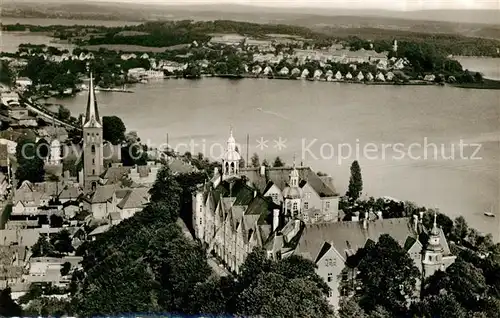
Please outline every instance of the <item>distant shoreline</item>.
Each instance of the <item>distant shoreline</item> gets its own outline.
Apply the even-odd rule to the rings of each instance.
[[[382,85],[385,86],[446,86],[469,89],[483,89],[500,90],[500,80],[484,79],[484,83],[439,83],[420,80],[416,80],[408,82],[396,82],[388,81],[384,82],[380,81],[368,81],[346,80],[333,80],[329,81],[323,78],[319,79],[303,78],[297,77],[297,78],[282,76],[275,76],[271,75],[267,76],[259,76],[248,74],[237,75],[235,74],[218,74],[212,75],[208,74],[204,74],[199,77],[191,77],[175,76],[165,76],[165,79],[185,79],[194,80],[213,77],[218,78],[223,78],[235,80],[246,79],[250,78],[252,79],[275,80],[307,81],[316,82],[322,82],[346,84],[358,84],[374,86]]]

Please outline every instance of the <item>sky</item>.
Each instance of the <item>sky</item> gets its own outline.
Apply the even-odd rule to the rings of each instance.
[[[322,8],[370,9],[405,11],[422,10],[459,9],[487,9],[500,10],[500,0],[86,0],[96,2],[134,2],[149,3],[170,5],[211,4],[231,4],[260,6],[279,7],[299,7]]]

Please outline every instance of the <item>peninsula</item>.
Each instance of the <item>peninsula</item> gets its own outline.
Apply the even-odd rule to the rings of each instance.
[[[453,55],[478,55],[499,56],[499,41],[446,35],[408,34],[370,39],[349,36],[345,37],[318,32],[304,27],[285,25],[259,24],[223,20],[203,22],[185,21],[150,22],[134,26],[115,27],[91,26],[62,26],[2,25],[4,31],[49,33],[60,42],[72,44],[74,48],[72,52],[45,45],[21,44],[17,53],[1,53],[3,69],[7,70],[3,76],[3,82],[15,83],[16,78],[32,83],[32,93],[40,96],[49,95],[71,94],[86,87],[81,85],[87,63],[95,70],[97,89],[104,89],[159,78],[195,78],[214,76],[235,78],[256,77],[283,79],[304,79],[320,81],[374,84],[425,85],[442,85],[447,84],[471,88],[500,88],[500,83],[483,79],[481,74],[464,70],[458,61],[453,59]],[[457,47],[454,43],[456,39],[466,44]]]

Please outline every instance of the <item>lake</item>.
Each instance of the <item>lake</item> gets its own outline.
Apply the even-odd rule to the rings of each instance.
[[[242,157],[247,158],[246,137],[249,133],[249,155],[255,153],[271,161],[278,155],[291,165],[293,156],[315,170],[332,174],[339,193],[345,193],[348,184],[350,163],[355,159],[359,160],[362,170],[365,194],[369,196],[391,196],[403,200],[410,200],[427,207],[436,207],[452,217],[464,215],[473,227],[485,232],[491,232],[497,238],[500,227],[498,209],[500,170],[500,91],[486,90],[468,90],[448,87],[418,86],[375,86],[305,81],[204,79],[200,80],[165,80],[135,86],[133,94],[99,92],[97,97],[102,115],[117,115],[123,119],[128,129],[137,131],[144,142],[154,147],[166,142],[168,133],[170,146],[179,146],[178,151],[201,152],[216,158],[225,144],[232,124]],[[84,93],[74,98],[54,101],[67,106],[75,116],[84,111],[87,99]],[[483,216],[483,212],[492,207],[498,218],[492,219]],[[258,140],[268,140],[267,147],[260,148]],[[191,149],[181,144],[189,144],[192,139],[196,145]],[[466,144],[460,157],[459,143]],[[280,138],[285,147],[275,148]],[[348,146],[352,152],[349,156]]]
[[[359,159],[364,179],[364,193],[369,196],[391,196],[429,207],[436,207],[452,217],[464,215],[472,226],[483,232],[492,232],[497,240],[500,228],[499,200],[500,196],[500,91],[486,90],[470,90],[446,87],[422,86],[373,86],[333,83],[271,80],[241,80],[206,79],[197,81],[179,80],[159,81],[133,87],[134,94],[98,92],[97,97],[102,115],[116,115],[122,118],[129,130],[136,130],[144,141],[155,147],[165,142],[168,134],[170,145],[176,146],[193,140],[198,145],[191,151],[209,154],[211,145],[214,157],[219,156],[232,124],[241,151],[246,159],[246,135],[250,134],[249,143],[250,155],[255,152],[263,159],[273,160],[277,154],[291,164],[294,153],[305,165],[309,165],[315,170],[330,173],[335,179],[335,185],[340,193],[345,193],[349,177],[349,167],[353,159]],[[2,36],[2,50],[9,48],[16,50],[19,43],[47,43],[50,38],[37,35],[17,35],[10,32]],[[464,67],[495,77],[497,59],[465,58]],[[70,109],[74,115],[84,112],[87,99],[84,94],[76,97],[57,101]],[[486,218],[482,213],[492,207],[497,216],[493,219]],[[458,156],[460,141],[470,145],[464,148],[464,156]],[[287,148],[273,148],[280,137]],[[257,148],[259,139],[267,140],[267,147]],[[354,153],[349,156],[347,148],[346,143]],[[475,143],[481,146],[477,155]],[[399,155],[403,149],[407,154],[403,156]],[[191,149],[180,147],[181,152]],[[439,154],[431,155],[435,148]]]

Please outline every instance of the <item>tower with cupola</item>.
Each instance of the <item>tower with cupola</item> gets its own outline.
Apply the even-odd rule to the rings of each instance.
[[[440,228],[438,228],[436,219],[438,214],[435,211],[433,226],[429,234],[428,243],[424,251],[423,256],[422,265],[423,263],[423,271],[424,277],[429,277],[433,275],[436,271],[444,269],[443,266],[443,257],[444,249],[441,243],[441,232]]]
[[[284,213],[286,218],[294,219],[300,217],[301,213],[301,207],[303,195],[303,191],[299,184],[299,173],[296,167],[294,158],[292,171],[290,172],[288,184],[283,191],[284,205]]]
[[[102,119],[99,115],[98,107],[96,99],[92,73],[90,73],[90,80],[87,106],[85,115],[82,119],[83,135],[83,185],[86,190],[93,190],[97,185],[104,169],[103,158],[103,130]]]
[[[230,136],[227,141],[226,151],[223,157],[222,162],[222,180],[226,180],[230,178],[239,177],[239,173],[241,157],[237,149],[235,138],[234,139],[233,135],[232,127],[230,131]]]

